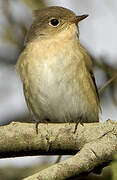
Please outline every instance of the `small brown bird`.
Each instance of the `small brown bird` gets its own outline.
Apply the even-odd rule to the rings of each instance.
[[[78,24],[81,20],[85,19],[88,15],[75,16],[75,13],[68,9],[61,7],[54,6],[34,11],[34,15],[35,19],[26,37],[25,42],[25,48],[21,54],[18,60],[17,65],[17,69],[20,75],[21,79],[23,83],[24,94],[26,99],[27,105],[30,111],[34,116],[35,120],[37,123],[46,121],[51,122],[55,122],[59,123],[66,122],[76,122],[76,124],[80,123],[89,122],[99,122],[99,102],[98,93],[94,77],[92,71],[92,63],[90,58],[85,50],[80,43],[79,38],[79,33]]]

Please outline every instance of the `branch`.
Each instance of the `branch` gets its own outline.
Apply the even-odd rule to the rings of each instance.
[[[112,77],[107,81],[105,83],[99,90],[99,92],[98,90],[99,94],[101,94],[105,88],[109,85],[117,78],[117,73],[116,75]]]
[[[85,123],[83,126],[79,124],[76,132],[74,135],[74,129],[75,125],[74,123],[46,124],[39,124],[39,133],[37,136],[35,128],[35,124],[27,123],[12,123],[9,125],[0,127],[0,158],[11,157],[21,156],[38,155],[64,155],[62,154],[69,155],[74,155],[73,157],[52,166],[24,180],[28,180],[33,179],[33,180],[42,179],[40,180],[47,179],[45,180],[54,179],[51,177],[56,177],[56,179],[65,179],[72,176],[81,174],[82,173],[91,171],[95,167],[103,164],[112,160],[113,153],[115,153],[117,149],[117,122],[112,121],[108,121],[105,123]]]

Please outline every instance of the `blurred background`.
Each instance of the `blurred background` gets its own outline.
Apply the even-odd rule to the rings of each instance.
[[[29,113],[25,103],[22,87],[20,80],[17,74],[15,69],[15,65],[19,55],[23,49],[23,44],[25,35],[33,20],[32,15],[32,10],[42,8],[47,6],[56,5],[65,7],[70,9],[74,11],[77,15],[82,14],[89,14],[88,18],[79,24],[80,28],[80,40],[83,45],[88,51],[92,58],[94,66],[94,71],[98,88],[102,87],[105,82],[117,74],[117,7],[117,0],[89,0],[85,1],[81,0],[18,0],[0,0],[0,124],[7,124],[13,121],[21,121],[23,120],[28,121],[29,117]],[[55,162],[56,157],[28,157],[24,158],[20,158],[4,159],[0,160],[0,179],[5,180],[10,179],[14,180],[20,179],[29,175],[46,166],[50,163]],[[100,121],[105,121],[108,119],[117,120],[117,78],[100,94],[100,97],[102,112],[100,115]]]

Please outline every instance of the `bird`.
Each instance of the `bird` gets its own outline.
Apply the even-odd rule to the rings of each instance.
[[[81,44],[79,38],[79,28],[78,23],[89,16],[86,14],[81,15],[77,15],[71,10],[63,7],[55,6],[51,6],[33,11],[34,20],[25,38],[24,45],[24,49],[21,53],[16,64],[16,68],[20,76],[23,86],[24,94],[26,102],[30,112],[33,116],[36,123],[36,131],[38,134],[38,124],[43,122],[54,123],[74,123],[76,124],[74,132],[76,132],[77,127],[78,123],[86,123],[99,122],[100,105],[98,91],[96,84],[94,75],[92,69],[92,63],[91,59],[86,50]]]

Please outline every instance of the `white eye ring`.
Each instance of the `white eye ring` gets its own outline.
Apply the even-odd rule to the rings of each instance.
[[[57,27],[59,24],[60,23],[58,19],[54,18],[52,18],[49,23],[49,25],[54,26],[52,27]]]

